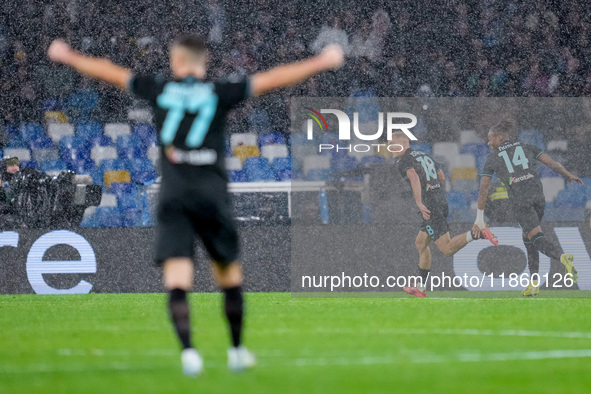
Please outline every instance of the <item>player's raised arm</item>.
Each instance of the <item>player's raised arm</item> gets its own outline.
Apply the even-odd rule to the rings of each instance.
[[[554,171],[562,175],[567,179],[571,185],[573,180],[579,184],[579,185],[583,185],[583,181],[578,177],[568,171],[563,165],[558,162],[554,160],[546,153],[539,154],[538,160],[549,167]]]
[[[344,56],[343,51],[338,45],[330,45],[323,50],[323,52],[318,55],[299,62],[278,66],[267,71],[254,74],[251,78],[251,92],[253,96],[258,96],[272,90],[294,84],[303,81],[313,75],[323,71],[340,67],[344,61]]]
[[[65,64],[90,77],[108,82],[125,90],[132,74],[130,70],[116,65],[107,59],[101,58],[95,58],[84,55],[74,50],[66,43],[62,40],[58,39],[53,41],[48,50],[48,55],[51,61]]]

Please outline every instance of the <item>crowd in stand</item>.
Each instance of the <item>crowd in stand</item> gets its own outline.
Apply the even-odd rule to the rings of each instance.
[[[532,1],[384,1],[366,2],[328,1],[313,2],[302,0],[283,2],[268,0],[234,1],[163,1],[140,2],[61,0],[46,2],[31,0],[4,0],[0,6],[0,61],[1,115],[5,123],[42,122],[45,102],[51,98],[65,99],[79,89],[97,91],[100,104],[92,116],[103,122],[120,120],[134,103],[127,94],[77,76],[67,69],[47,63],[46,49],[53,38],[63,37],[84,53],[107,57],[138,72],[157,71],[167,74],[167,45],[174,36],[189,32],[204,35],[212,48],[211,77],[234,73],[250,73],[285,62],[301,59],[319,51],[326,44],[336,42],[343,46],[348,57],[347,65],[335,73],[319,76],[302,85],[248,104],[234,113],[229,128],[235,132],[262,129],[287,133],[289,129],[289,98],[293,96],[404,96],[465,97],[516,96],[520,97],[583,96],[591,94],[590,11],[583,1],[536,0]],[[431,135],[433,141],[450,137]],[[589,144],[589,137],[583,137],[583,144]]]

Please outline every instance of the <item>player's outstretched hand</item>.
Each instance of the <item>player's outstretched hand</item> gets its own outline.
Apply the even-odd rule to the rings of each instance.
[[[51,44],[48,49],[48,56],[51,60],[55,62],[66,63],[68,59],[73,52],[69,45],[64,41],[60,39],[55,39]]]
[[[584,184],[582,180],[578,177],[572,174],[570,174],[567,178],[568,181],[572,186],[573,182],[574,180],[577,184],[582,185]]]
[[[320,55],[320,56],[324,63],[327,69],[336,69],[342,66],[344,62],[344,53],[342,48],[339,45],[333,44],[324,48]]]
[[[481,228],[476,224],[474,224],[472,228],[472,230],[473,234],[477,237],[480,237],[481,232]]]
[[[418,205],[418,207],[422,215],[425,220],[429,220],[430,218],[430,210],[422,203]]]

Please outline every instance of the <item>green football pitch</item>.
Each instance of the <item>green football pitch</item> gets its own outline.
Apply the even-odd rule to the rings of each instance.
[[[258,367],[235,375],[225,368],[228,336],[218,294],[193,294],[191,298],[194,341],[204,358],[204,373],[196,379],[181,374],[179,349],[165,310],[165,294],[95,294],[80,296],[0,295],[0,393],[309,393],[591,393],[591,306],[588,292],[545,291],[534,299],[522,299],[517,292],[489,293],[431,293],[429,299],[418,299],[399,294],[392,298],[293,298],[287,293],[249,293],[245,342],[257,355]]]

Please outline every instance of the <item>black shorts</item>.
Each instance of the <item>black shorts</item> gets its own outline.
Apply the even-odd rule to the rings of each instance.
[[[213,260],[221,264],[228,264],[237,260],[239,253],[239,239],[229,202],[229,198],[227,195],[217,200],[196,197],[191,199],[184,197],[173,198],[169,197],[162,199],[159,203],[157,215],[158,220],[156,250],[156,264],[161,264],[169,258],[182,257],[193,258],[195,241],[196,237],[200,237],[208,253]]]
[[[422,219],[420,230],[427,233],[433,241],[435,241],[445,234],[449,232],[449,225],[447,219],[449,209],[447,204],[441,204],[443,205],[429,206],[426,207],[431,211],[431,215],[429,220],[425,220],[422,218],[422,214],[420,214]]]
[[[513,214],[524,234],[528,234],[533,229],[541,225],[542,218],[544,214],[545,206],[545,197],[538,197],[532,200],[526,201],[517,200],[513,198]]]

